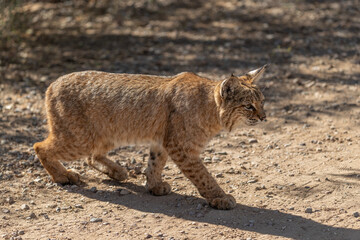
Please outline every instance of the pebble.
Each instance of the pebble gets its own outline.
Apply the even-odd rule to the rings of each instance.
[[[256,143],[258,143],[258,140],[256,139],[250,139],[247,141],[251,144]]]
[[[50,208],[56,208],[57,206],[57,204],[53,203],[55,204],[49,204],[45,207]]]
[[[197,210],[201,210],[202,209],[202,205],[203,204],[199,203],[196,208]]]
[[[302,146],[306,146],[306,143],[301,143],[298,145]]]
[[[75,208],[78,208],[83,209],[83,206],[81,204],[77,204],[76,203]]]
[[[354,212],[353,215],[356,219],[357,218],[360,216],[359,212]]]
[[[265,189],[266,189],[265,185],[260,185],[262,186],[258,186],[254,189],[258,191],[260,190]]]
[[[195,217],[199,218],[204,217],[204,214],[203,213],[199,213],[195,215],[197,216]]]
[[[221,173],[219,173],[214,175],[216,176],[214,177],[219,178],[224,178],[224,175]]]
[[[152,235],[147,233],[145,235],[145,239],[153,238],[152,237]]]
[[[31,213],[29,216],[29,217],[26,218],[27,220],[31,219],[35,219],[36,217],[35,213]]]
[[[14,199],[12,198],[14,197],[7,197],[5,200],[7,203],[11,205],[11,204],[15,203]]]
[[[10,213],[10,210],[5,208],[5,209],[2,210],[3,213]]]
[[[98,222],[102,222],[103,221],[102,218],[91,218],[90,221],[91,222],[95,223]]]
[[[204,159],[204,163],[211,163],[212,161],[210,157],[205,157]]]
[[[221,160],[222,159],[216,156],[215,155],[212,159],[213,162],[220,162]]]
[[[29,210],[30,208],[27,204],[23,204],[23,206],[22,204],[20,208],[23,210]]]
[[[121,189],[119,193],[121,195],[126,195],[130,194],[130,191],[129,191],[125,189]]]
[[[305,211],[305,213],[313,213],[313,209],[311,208],[306,208]]]
[[[246,182],[248,183],[255,183],[259,180],[255,179],[251,179]]]
[[[220,155],[228,155],[227,152],[218,152],[215,154]]]
[[[97,192],[97,188],[95,187],[91,187],[90,190],[91,192],[96,193]]]
[[[322,152],[322,148],[316,148],[317,153],[318,152]]]

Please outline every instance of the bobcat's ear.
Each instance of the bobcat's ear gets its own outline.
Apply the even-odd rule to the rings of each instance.
[[[222,99],[228,98],[230,96],[234,93],[236,88],[238,87],[239,83],[239,79],[232,74],[230,78],[223,80],[220,86],[220,95]]]
[[[269,66],[269,64],[267,64],[263,66],[262,67],[255,70],[253,70],[249,72],[246,74],[247,78],[247,80],[251,83],[253,83],[259,80],[262,76],[265,71]]]

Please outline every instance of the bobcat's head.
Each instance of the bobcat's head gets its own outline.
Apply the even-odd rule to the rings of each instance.
[[[264,108],[263,108],[265,99],[262,93],[254,83],[261,77],[268,65],[266,65],[258,69],[251,71],[244,75],[239,77],[233,75],[221,82],[218,87],[216,101],[220,111],[219,110],[220,119],[222,126],[229,131],[231,131],[242,123],[244,123],[251,126],[266,119]]]

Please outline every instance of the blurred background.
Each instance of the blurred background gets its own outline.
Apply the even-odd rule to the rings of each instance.
[[[328,83],[341,81],[347,84],[352,84],[359,79],[360,4],[358,0],[338,1],[312,1],[304,0],[290,1],[284,0],[276,1],[266,0],[262,1],[176,0],[125,0],[119,1],[101,0],[79,1],[0,0],[0,71],[1,83],[5,83],[15,91],[23,91],[23,86],[37,86],[40,91],[59,76],[69,72],[93,69],[102,71],[170,75],[185,71],[192,71],[219,79],[232,73],[240,74],[269,62],[273,65],[267,76],[280,81],[299,79],[295,82],[314,80]],[[349,72],[357,68],[355,73]]]

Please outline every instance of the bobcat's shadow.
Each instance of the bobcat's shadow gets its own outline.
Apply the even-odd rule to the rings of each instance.
[[[204,199],[192,196],[181,195],[176,193],[172,193],[166,196],[158,197],[150,195],[143,186],[139,186],[132,183],[116,183],[112,181],[107,181],[106,184],[115,185],[132,191],[132,194],[122,195],[117,191],[102,191],[101,194],[97,194],[87,189],[83,188],[74,191],[86,197],[100,201],[118,205],[144,212],[151,213],[158,213],[186,220],[211,224],[220,225],[235,229],[295,239],[359,239],[360,234],[360,230],[345,228],[340,228],[322,224],[313,220],[292,214],[270,209],[260,208],[237,204],[235,209],[227,211],[216,210],[207,206]],[[202,205],[201,209],[198,204]]]

